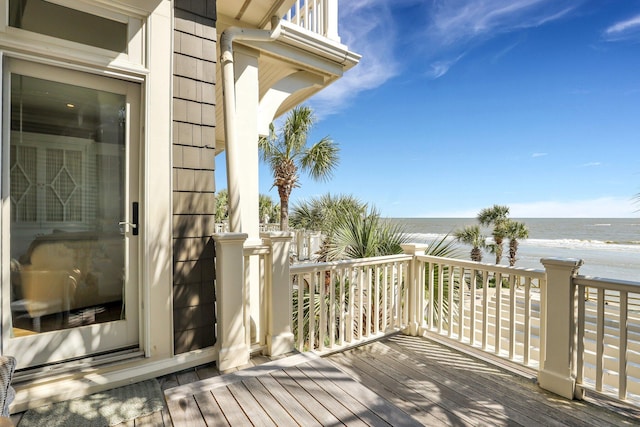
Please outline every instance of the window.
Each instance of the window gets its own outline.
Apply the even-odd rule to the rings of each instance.
[[[9,26],[91,46],[118,52],[127,52],[127,24],[62,6],[43,0],[9,0]]]

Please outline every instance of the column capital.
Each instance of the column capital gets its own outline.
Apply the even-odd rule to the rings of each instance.
[[[227,244],[237,242],[243,243],[248,237],[248,233],[239,233],[231,232],[229,233],[214,233],[212,236],[215,242],[222,244]]]
[[[550,257],[548,258],[542,258],[540,261],[546,269],[550,268],[571,270],[571,274],[577,273],[578,269],[583,265],[583,259],[569,258]]]
[[[404,254],[413,255],[424,255],[426,250],[429,246],[427,244],[415,243],[405,243],[407,244],[402,244],[400,245],[403,250]]]

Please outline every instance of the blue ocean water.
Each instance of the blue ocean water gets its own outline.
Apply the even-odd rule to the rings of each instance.
[[[520,242],[516,266],[521,267],[542,269],[541,258],[552,257],[575,258],[582,259],[584,263],[579,273],[584,275],[623,280],[640,281],[640,218],[514,218],[526,224],[529,230],[529,238]],[[393,218],[392,221],[402,224],[413,243],[429,243],[467,225],[477,225],[475,218]],[[494,256],[486,251],[482,262],[494,263]],[[462,256],[470,252],[471,246],[461,245]],[[489,238],[492,231],[488,228],[482,231]],[[501,264],[508,264],[508,259],[504,257]],[[505,253],[508,251],[505,243]]]

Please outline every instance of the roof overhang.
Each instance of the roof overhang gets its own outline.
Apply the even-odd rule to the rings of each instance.
[[[360,59],[360,55],[350,51],[347,46],[285,21],[281,21],[281,32],[277,40],[268,42],[254,42],[238,41],[235,45],[241,48],[254,50],[258,57],[259,96],[261,101],[268,91],[288,76],[295,74],[297,78],[308,75],[309,85],[298,90],[284,99],[269,121],[283,114],[306,100],[341,77],[347,71],[356,65]],[[224,120],[222,108],[216,108],[216,152],[224,151]],[[242,22],[223,16],[218,17],[218,37],[229,26],[247,26],[247,22]],[[222,85],[216,85],[216,104],[222,107]],[[216,70],[218,76],[222,75],[219,61]],[[255,20],[261,14],[254,12]],[[229,6],[221,10],[230,10]],[[218,59],[220,54],[218,42]],[[289,8],[284,6],[285,11]],[[270,23],[266,26],[270,28]]]

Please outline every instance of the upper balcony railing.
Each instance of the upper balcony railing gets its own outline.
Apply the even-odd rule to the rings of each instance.
[[[340,38],[338,34],[338,0],[296,0],[294,5],[285,15],[284,20],[317,34],[335,41],[339,42]]]

